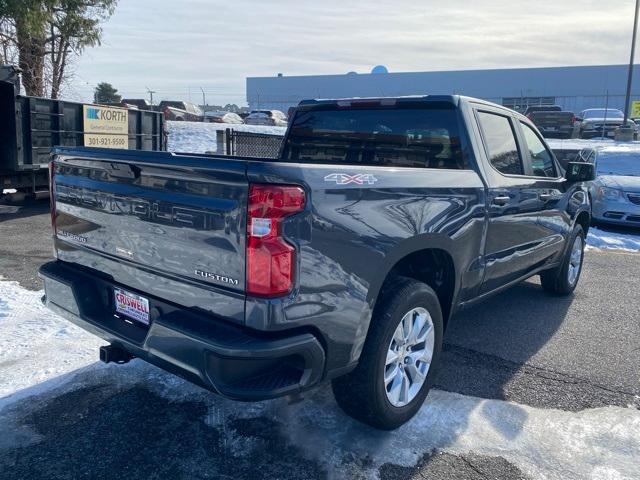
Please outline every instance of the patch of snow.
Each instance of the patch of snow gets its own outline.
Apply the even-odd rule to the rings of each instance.
[[[556,149],[560,150],[564,149],[575,150],[579,150],[585,148],[612,147],[623,147],[629,151],[640,151],[640,141],[626,142],[617,142],[611,139],[546,139],[547,142],[551,149]]]
[[[640,252],[640,234],[615,232],[599,229],[601,228],[591,227],[587,237],[587,247],[590,247],[599,249],[620,250],[630,252]]]
[[[194,153],[217,152],[217,131],[229,128],[237,131],[261,133],[284,136],[287,127],[277,127],[253,125],[208,123],[202,122],[167,121],[168,139],[167,149],[173,152]]]
[[[424,454],[435,449],[456,454],[467,453],[504,457],[534,478],[557,479],[634,479],[640,469],[640,411],[632,408],[609,407],[575,412],[534,408],[500,400],[486,400],[443,391],[432,391],[424,406],[412,421],[393,432],[376,431],[350,419],[338,408],[328,388],[318,388],[306,394],[303,402],[291,404],[285,399],[246,404],[223,399],[139,360],[119,367],[90,365],[96,358],[100,341],[46,310],[38,300],[40,293],[29,292],[12,282],[0,282],[0,372],[2,395],[12,395],[0,400],[0,419],[8,425],[20,425],[8,406],[18,399],[30,398],[29,402],[21,402],[30,409],[39,409],[48,396],[90,385],[107,385],[118,390],[138,384],[172,401],[200,401],[208,406],[208,413],[201,421],[220,430],[229,445],[250,446],[252,439],[227,426],[235,419],[271,418],[281,426],[282,432],[291,444],[301,447],[307,456],[317,459],[336,478],[348,477],[352,466],[349,458],[366,458],[372,461],[358,466],[359,472],[370,478],[375,478],[379,467],[388,462],[412,467]],[[37,441],[33,432],[14,430],[13,444]],[[250,455],[252,448],[238,450],[238,455]]]
[[[33,292],[20,287],[17,282],[0,281],[0,398],[85,366],[96,361],[98,357],[97,348],[104,342],[51,312],[42,305],[40,299],[44,292]]]
[[[393,432],[376,432],[346,419],[336,406],[327,391],[317,393],[314,397],[294,406],[283,406],[268,413],[284,424],[293,444],[304,446],[309,454],[330,466],[338,465],[347,452],[360,457],[367,456],[372,459],[374,469],[387,462],[408,466],[414,465],[424,453],[435,449],[460,454],[471,452],[475,454],[504,457],[534,478],[562,479],[575,478],[635,478],[640,467],[640,414],[638,410],[610,407],[574,412],[533,408],[499,400],[487,400],[441,391],[431,392],[424,406],[412,421]],[[599,477],[604,472],[608,472],[609,477]]]

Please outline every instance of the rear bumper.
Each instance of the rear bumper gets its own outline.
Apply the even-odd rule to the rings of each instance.
[[[584,139],[600,137],[604,136],[606,137],[615,138],[615,133],[619,126],[611,127],[605,127],[604,132],[602,128],[584,128],[580,130],[579,136]]]
[[[544,135],[548,137],[554,136],[572,136],[574,130],[574,126],[564,126],[552,127],[538,126],[539,131]]]
[[[205,314],[185,309],[139,292],[150,300],[151,326],[127,322],[114,316],[113,289],[116,284],[84,270],[56,260],[42,266],[39,273],[44,282],[45,292],[43,303],[50,309],[90,332],[142,359],[226,397],[238,400],[261,400],[300,392],[318,383],[323,376],[325,364],[325,353],[318,339],[310,333],[297,333],[284,336],[260,334]]]

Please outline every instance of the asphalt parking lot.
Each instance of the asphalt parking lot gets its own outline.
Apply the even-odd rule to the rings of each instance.
[[[0,413],[0,478],[93,478],[118,474],[131,478],[312,478],[340,477],[361,478],[376,475],[381,478],[504,479],[529,478],[518,466],[500,455],[448,450],[462,430],[450,432],[424,430],[424,442],[405,439],[405,450],[393,455],[379,445],[402,447],[391,434],[376,432],[353,422],[337,410],[326,386],[309,393],[304,401],[291,405],[285,400],[256,404],[241,404],[222,400],[137,360],[124,367],[91,366],[69,376],[69,381],[28,402],[16,402],[10,407],[12,422]],[[467,397],[509,401],[478,405],[497,409],[518,426],[518,416],[561,415],[609,406],[640,410],[640,277],[640,254],[589,250],[580,284],[573,297],[555,297],[544,293],[536,279],[524,283],[468,311],[459,314],[446,333],[442,368],[439,373],[433,405],[458,404],[459,410],[439,410],[443,416],[463,411]],[[16,207],[0,205],[0,275],[31,290],[41,289],[36,268],[50,257],[49,215],[46,201]],[[581,478],[578,471],[566,470],[556,478]],[[506,441],[513,441],[521,432],[505,434]]]

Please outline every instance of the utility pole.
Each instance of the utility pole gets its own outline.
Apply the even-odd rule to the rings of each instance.
[[[150,97],[150,105],[153,106],[153,94],[157,92],[150,89],[147,87],[145,87]]]
[[[203,111],[207,112],[205,110],[206,106],[206,97],[204,89],[201,87],[200,86],[201,93],[202,91],[203,107]]]
[[[604,116],[604,120],[602,126],[602,130],[601,135],[603,138],[606,137],[606,123],[608,114],[609,96],[609,90],[606,90],[605,112]]]
[[[634,24],[633,28],[631,50],[628,74],[627,89],[626,93],[625,106],[624,125],[628,125],[629,117],[630,99],[632,86],[633,76],[634,61],[636,40],[639,14],[640,8],[640,0],[636,0],[634,20]]]

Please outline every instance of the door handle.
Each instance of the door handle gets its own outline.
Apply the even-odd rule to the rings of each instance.
[[[540,200],[545,202],[550,200],[554,197],[553,196],[552,194],[540,194],[539,197]]]
[[[496,205],[503,206],[510,202],[510,197],[508,196],[497,196],[492,198],[492,203]]]

